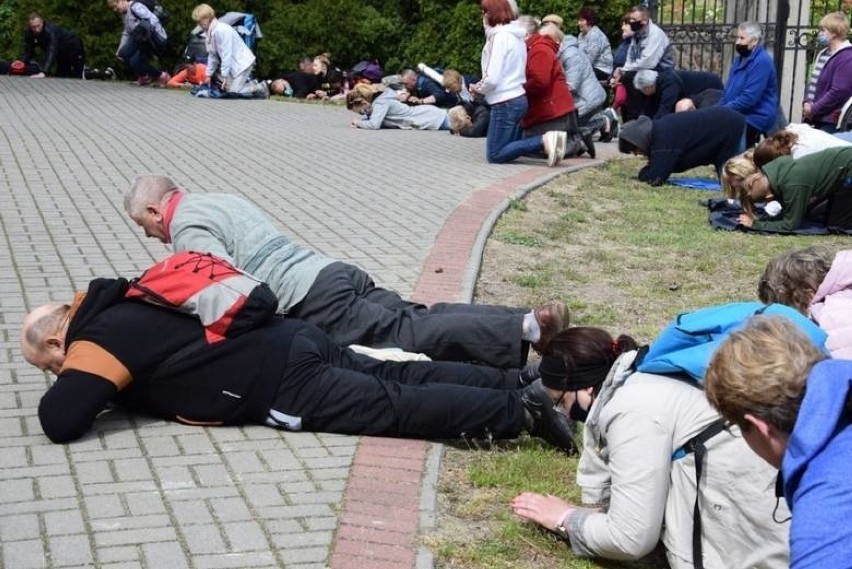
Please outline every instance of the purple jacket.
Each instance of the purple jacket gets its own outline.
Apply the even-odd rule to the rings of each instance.
[[[813,122],[818,125],[825,123],[836,123],[841,108],[852,95],[852,46],[846,46],[834,54],[828,61],[820,73],[816,87],[813,104]]]

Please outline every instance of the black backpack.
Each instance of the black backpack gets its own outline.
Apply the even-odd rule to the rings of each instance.
[[[171,17],[162,4],[160,0],[132,0],[142,4],[148,8],[158,19],[161,25],[165,27]]]

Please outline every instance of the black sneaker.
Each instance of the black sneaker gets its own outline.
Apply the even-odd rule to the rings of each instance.
[[[569,454],[574,454],[578,451],[573,436],[573,424],[565,414],[556,409],[554,403],[542,383],[540,378],[523,389],[521,396],[522,402],[530,420],[528,431],[530,435],[541,438],[552,445]]]

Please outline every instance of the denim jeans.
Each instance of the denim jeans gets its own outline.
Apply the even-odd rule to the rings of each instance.
[[[140,46],[133,38],[128,37],[126,42],[121,48],[118,53],[119,57],[128,65],[137,77],[147,76],[153,78],[157,78],[160,74],[159,70],[151,65],[149,61],[153,55],[151,48],[148,46]]]
[[[527,96],[523,95],[513,99],[492,105],[486,143],[486,158],[489,163],[506,163],[524,155],[533,155],[540,154],[544,148],[541,137],[523,139],[520,122],[528,110]]]

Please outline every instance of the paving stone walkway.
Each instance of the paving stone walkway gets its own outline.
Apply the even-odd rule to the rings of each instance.
[[[12,569],[91,567],[110,569],[224,568],[407,568],[431,566],[431,556],[417,547],[416,532],[432,523],[436,476],[441,446],[424,442],[276,431],[265,427],[196,428],[114,412],[100,418],[86,438],[66,446],[52,445],[42,434],[34,411],[51,378],[24,363],[18,351],[19,326],[26,311],[44,302],[66,302],[94,276],[132,276],[169,252],[164,245],[145,238],[123,213],[122,197],[137,173],[164,173],[189,190],[239,193],[263,207],[289,235],[323,253],[364,267],[382,285],[425,302],[468,299],[484,231],[507,197],[557,174],[533,161],[503,166],[486,165],[483,140],[461,139],[442,132],[360,131],[347,127],[353,115],[340,107],[271,101],[196,100],[185,93],[111,83],[0,77],[0,537],[0,566]]]

